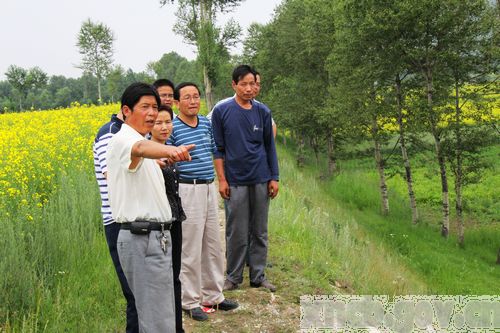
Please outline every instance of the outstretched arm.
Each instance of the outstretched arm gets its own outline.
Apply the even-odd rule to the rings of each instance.
[[[142,140],[137,142],[132,146],[131,155],[131,163],[128,169],[134,169],[139,163],[142,158],[157,159],[166,158],[171,160],[175,162],[182,161],[190,161],[191,157],[189,153],[195,146],[194,144],[183,146],[170,146],[162,144],[147,140]]]

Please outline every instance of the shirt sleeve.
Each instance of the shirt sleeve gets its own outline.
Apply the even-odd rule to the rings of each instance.
[[[224,159],[225,155],[224,129],[221,116],[221,110],[219,106],[215,106],[213,111],[212,118],[212,134],[215,148],[214,151],[214,159]]]
[[[131,155],[132,148],[134,145],[136,143],[143,140],[147,140],[144,138],[140,138],[129,136],[119,136],[118,140],[115,140],[114,144],[116,151],[118,157],[120,162],[120,167],[125,169],[131,172],[136,172],[142,165],[144,159],[142,157],[137,166],[133,169],[128,168],[132,162]]]
[[[98,141],[95,144],[95,153],[96,161],[100,168],[103,174],[107,173],[107,162],[106,155],[109,142],[113,136],[114,135],[110,133],[100,137]]]
[[[213,134],[213,130],[209,121],[207,125],[208,129],[210,138],[210,147],[213,154],[215,155],[215,154],[217,150],[215,143]]]
[[[268,163],[271,174],[271,179],[278,181],[279,179],[279,171],[277,155],[273,132],[272,129],[272,119],[270,110],[261,103],[259,106],[260,111],[264,113],[264,142],[267,158]]]
[[[169,137],[167,140],[166,144],[169,145],[173,146],[177,146],[176,141],[176,133],[175,129],[177,125],[175,119],[173,122],[173,128]]]

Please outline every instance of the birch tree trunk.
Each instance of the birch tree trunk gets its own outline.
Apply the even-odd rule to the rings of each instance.
[[[297,166],[300,168],[304,166],[305,161],[304,150],[305,144],[305,140],[303,135],[300,135],[298,140],[297,155]]]
[[[314,152],[317,165],[319,165],[320,160],[319,157],[319,147],[318,140],[316,136],[315,136],[310,139],[310,144],[313,149]]]
[[[101,104],[102,104],[101,87],[101,81],[99,77],[97,77],[98,91],[98,103]]]
[[[396,85],[395,83],[397,101],[398,115],[399,137],[400,144],[405,171],[405,178],[407,185],[408,192],[412,214],[412,223],[415,224],[418,222],[418,212],[416,202],[415,193],[414,195],[411,167],[407,152],[405,137],[404,125],[403,118],[404,118],[403,111],[403,99],[401,91],[401,80],[398,73],[396,76]]]
[[[327,152],[328,158],[328,176],[332,176],[337,170],[337,163],[335,153],[335,144],[332,135],[328,135],[327,140],[327,146],[328,154]]]
[[[456,163],[455,186],[455,192],[456,196],[455,203],[458,222],[458,242],[461,247],[465,246],[464,245],[464,235],[465,229],[463,216],[462,197],[462,181],[463,177],[462,154],[462,141],[460,128],[461,124],[461,110],[459,104],[459,90],[458,81],[455,84],[455,116],[456,126],[455,130],[456,140]]]
[[[374,152],[376,164],[379,175],[379,187],[381,196],[382,206],[382,211],[385,216],[389,213],[389,204],[387,184],[386,185],[384,166],[384,162],[382,158],[379,140],[378,139],[378,127],[376,117],[374,117],[372,123],[372,135],[374,143]]]
[[[436,155],[438,162],[440,171],[442,198],[442,210],[443,214],[442,219],[442,224],[441,235],[446,238],[448,237],[449,233],[449,198],[448,185],[445,162],[441,147],[440,136],[438,132],[437,125],[438,120],[435,117],[433,106],[433,82],[432,71],[429,66],[424,72],[427,85],[427,99],[428,115],[431,128],[431,132],[433,136],[435,145]]]
[[[206,1],[200,1],[199,5],[200,7],[200,19],[201,33],[207,35],[200,39],[206,42],[203,43],[197,42],[198,48],[198,53],[202,60],[203,75],[205,91],[205,97],[207,109],[209,111],[213,109],[213,105],[212,81],[209,75],[209,68],[208,68],[210,59],[213,55],[213,51],[209,49],[211,45],[212,36],[209,35],[212,30],[212,21],[211,17],[212,7],[212,2]]]
[[[212,83],[208,75],[207,67],[203,66],[204,85],[205,87],[205,95],[207,110],[212,110],[213,106],[213,98],[212,87]]]

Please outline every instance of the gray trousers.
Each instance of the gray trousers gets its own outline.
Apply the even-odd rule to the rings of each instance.
[[[160,239],[161,231],[153,231],[145,235],[132,234],[129,230],[120,230],[117,243],[119,258],[129,285],[134,295],[139,321],[139,332],[144,333],[164,333],[175,332],[174,299],[172,269],[172,250],[170,234],[167,230],[168,246],[165,254],[161,248]]]
[[[266,266],[268,242],[268,216],[269,200],[267,183],[242,186],[230,186],[230,199],[226,201],[226,241],[227,279],[236,284],[242,283],[243,277],[243,272],[246,261],[246,255],[248,249],[248,262],[250,271],[250,283],[259,284],[265,280],[264,270]]]

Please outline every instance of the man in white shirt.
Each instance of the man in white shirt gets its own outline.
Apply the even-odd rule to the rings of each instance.
[[[149,133],[156,120],[160,98],[154,86],[143,83],[134,83],[125,90],[121,102],[121,110],[125,118],[125,122],[118,133],[110,140],[107,153],[108,171],[107,176],[110,206],[115,221],[122,224],[117,243],[119,257],[124,272],[135,299],[138,315],[140,332],[175,332],[174,301],[171,256],[171,241],[169,232],[172,216],[165,189],[162,173],[156,159],[166,158],[175,161],[187,161],[191,159],[189,151],[194,145],[176,147],[163,145],[145,139],[145,135]]]

